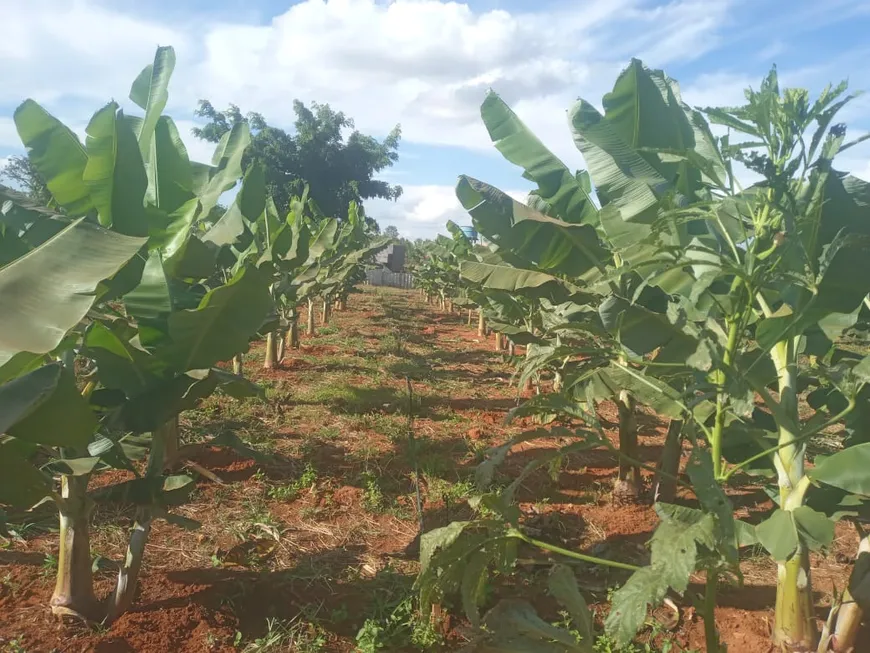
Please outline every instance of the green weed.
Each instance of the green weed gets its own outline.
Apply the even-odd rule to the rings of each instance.
[[[318,481],[318,475],[316,470],[312,464],[308,463],[303,472],[299,477],[287,485],[271,487],[267,493],[270,499],[285,501],[292,501],[296,499],[302,491],[313,489],[316,485]]]
[[[326,649],[327,636],[321,627],[314,623],[300,620],[289,622],[270,617],[267,621],[267,633],[261,637],[256,639],[243,649],[243,653],[276,653],[280,651],[293,651],[297,653],[317,653]]]

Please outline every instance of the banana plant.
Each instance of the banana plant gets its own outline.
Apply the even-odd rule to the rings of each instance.
[[[855,430],[866,413],[866,361],[836,345],[844,330],[855,323],[870,287],[866,273],[870,230],[865,199],[870,185],[832,168],[834,156],[867,137],[845,143],[846,126],[834,122],[838,111],[851,100],[844,83],[824,90],[813,102],[805,89],[780,89],[774,68],[757,91],[747,91],[745,107],[705,110],[709,121],[727,126],[733,133],[719,141],[723,160],[741,162],[763,178],[745,191],[734,178],[715,205],[678,211],[663,218],[673,224],[694,212],[712,226],[722,246],[716,249],[695,244],[695,254],[710,259],[710,267],[693,270],[697,282],[719,287],[714,308],[706,308],[720,326],[722,366],[717,385],[717,418],[709,436],[716,480],[724,482],[747,467],[747,461],[730,466],[722,453],[733,433],[723,414],[745,415],[750,401],[759,396],[768,417],[766,428],[759,430],[767,445],[759,455],[772,462],[777,477],[776,510],[756,529],[758,538],[778,564],[775,644],[790,650],[802,650],[816,645],[809,552],[832,542],[835,521],[843,511],[824,502],[813,488],[822,483],[855,497],[867,494],[858,479],[864,444],[856,444],[806,470],[807,441],[823,429],[840,424]],[[807,391],[812,418],[802,419],[798,394]],[[678,263],[687,255],[669,251]]]
[[[524,176],[539,185],[524,205],[485,183],[463,176],[457,187],[457,196],[471,215],[476,228],[512,266],[487,275],[479,264],[469,263],[462,274],[486,279],[485,284],[497,283],[514,292],[536,293],[547,280],[530,272],[547,274],[584,292],[578,301],[598,312],[600,320],[588,323],[593,331],[581,338],[563,338],[548,345],[559,357],[538,356],[531,361],[533,366],[558,364],[561,377],[565,362],[589,350],[589,340],[598,337],[601,327],[617,340],[619,332],[634,326],[634,346],[624,361],[639,362],[680,334],[661,327],[669,293],[683,292],[691,278],[678,269],[663,269],[655,276],[648,267],[642,277],[632,264],[653,250],[645,242],[653,236],[652,222],[658,211],[680,202],[710,199],[709,191],[697,175],[664,160],[663,155],[650,152],[655,138],[672,139],[675,152],[693,136],[693,114],[681,105],[677,88],[662,72],[649,70],[636,60],[619,76],[613,91],[604,98],[605,115],[601,115],[588,103],[582,100],[573,113],[573,134],[591,169],[573,174],[541,143],[499,97],[491,92],[481,106],[481,115],[496,147],[508,160],[524,169]],[[615,494],[635,497],[640,489],[640,474],[636,463],[637,433],[633,395],[608,379],[605,371],[592,372],[585,367],[587,374],[578,381],[594,382],[596,400],[611,399],[618,406],[622,456]],[[651,135],[625,119],[625,109],[642,101],[657,107],[661,131]],[[684,246],[693,238],[687,224],[655,234],[675,246]],[[601,147],[616,147],[623,160],[618,161]],[[602,205],[599,209],[592,196],[593,180]],[[635,325],[635,320],[648,320],[647,325]],[[649,329],[650,337],[637,337]],[[636,176],[625,174],[624,170],[636,171]]]
[[[311,234],[308,260],[290,284],[295,301],[308,303],[307,335],[314,335],[315,311],[315,300],[320,298],[323,304],[322,319],[324,324],[328,323],[333,303],[337,301],[345,304],[352,287],[360,278],[359,273],[370,258],[387,247],[391,241],[387,238],[373,238],[355,202],[350,202],[347,219],[340,222],[334,218],[322,219],[315,223],[316,212],[309,227]]]
[[[28,501],[41,492],[56,502],[62,526],[57,587],[51,602],[54,612],[111,621],[131,605],[151,522],[157,516],[187,527],[193,525],[165,510],[191,487],[191,477],[163,475],[178,455],[177,415],[219,388],[236,396],[251,396],[257,389],[213,366],[246,348],[249,336],[260,326],[269,308],[268,285],[255,266],[246,266],[226,282],[214,280],[219,249],[198,236],[200,223],[224,192],[239,182],[242,156],[250,139],[246,127],[235,128],[219,143],[212,165],[191,163],[171,119],[161,115],[174,62],[172,48],[159,48],[154,60],[133,83],[130,98],[146,112],[143,118],[127,116],[113,101],[97,112],[88,125],[86,144],[31,99],[17,109],[14,120],[33,163],[47,181],[60,216],[19,205],[11,216],[28,215],[32,220],[4,230],[3,240],[19,248],[32,248],[1,269],[4,305],[21,304],[20,319],[32,319],[32,328],[20,323],[14,331],[30,334],[31,341],[5,343],[3,389],[8,401],[30,391],[28,409],[5,431],[13,438],[10,451],[34,438],[31,429],[45,427],[52,446],[50,470],[60,476],[61,491],[57,493],[31,473]],[[107,464],[132,470],[138,477],[113,491],[138,507],[125,562],[120,565],[117,587],[105,606],[98,606],[93,594],[88,537],[89,496],[86,489],[91,472]],[[50,421],[57,408],[49,399],[57,396],[70,404],[79,421],[70,446],[58,439],[64,425]],[[42,262],[47,270],[67,264],[56,272],[55,306],[49,294],[21,295],[25,279],[42,288],[53,279],[31,266]],[[248,211],[257,200],[256,183],[247,178],[231,210]],[[83,392],[76,390],[72,360],[76,355],[88,371]],[[145,477],[140,477],[130,457],[149,457]],[[60,246],[76,258],[72,262],[57,253]],[[66,364],[51,363],[62,355]],[[49,236],[40,244],[38,234]]]

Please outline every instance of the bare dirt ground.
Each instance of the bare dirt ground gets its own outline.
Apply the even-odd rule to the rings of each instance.
[[[529,427],[528,423],[503,424],[504,416],[518,399],[508,363],[490,339],[482,341],[463,316],[437,311],[414,292],[367,288],[297,350],[289,350],[278,371],[262,371],[262,343],[255,343],[245,359],[245,373],[267,387],[267,403],[213,397],[181,419],[185,442],[197,442],[228,429],[266,457],[260,463],[214,447],[200,454],[196,462],[215,473],[224,484],[200,478],[192,501],[175,511],[203,523],[200,530],[188,531],[160,522],[154,527],[146,553],[139,596],[132,610],[107,629],[57,623],[47,610],[56,562],[57,533],[51,513],[20,529],[23,539],[0,542],[0,651],[134,651],[354,651],[357,633],[366,622],[381,650],[459,650],[467,627],[457,605],[433,626],[402,607],[413,594],[419,539],[413,469],[418,469],[426,531],[468,516],[473,470],[488,448]],[[657,522],[648,492],[637,505],[616,505],[609,496],[617,462],[608,452],[585,452],[564,460],[559,468],[534,475],[519,494],[526,525],[554,544],[640,564],[646,560],[646,544]],[[773,651],[769,643],[776,570],[761,550],[745,552],[745,586],[722,587],[717,619],[724,642],[736,653]],[[675,597],[681,613],[676,624],[666,610],[654,616],[635,651],[703,651],[703,628],[690,599],[703,590],[701,577],[684,598]],[[858,537],[845,526],[830,553],[813,558],[819,615],[826,614],[832,583],[843,588]],[[93,516],[93,555],[121,560],[133,512],[128,507],[100,505]],[[540,595],[541,615],[559,620],[545,596],[546,555],[531,549],[521,552],[517,575],[496,594]],[[608,591],[623,581],[625,576],[591,569],[577,577],[599,616],[606,614]],[[664,425],[650,416],[641,416],[641,458],[654,463],[663,445]],[[762,490],[746,486],[732,493],[741,517],[751,519],[771,506]],[[500,470],[507,479],[551,441],[534,441],[519,447]],[[407,377],[411,379],[416,461],[409,452]],[[93,487],[119,482],[124,473],[108,472],[93,478]],[[112,573],[98,572],[96,589],[106,595],[113,583]],[[605,405],[602,416],[615,423],[615,411]]]

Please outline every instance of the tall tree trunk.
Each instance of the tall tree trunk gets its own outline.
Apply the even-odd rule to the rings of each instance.
[[[243,376],[243,354],[239,353],[233,357],[233,373],[239,376]]]
[[[264,369],[272,370],[276,368],[278,359],[277,350],[277,340],[276,335],[272,330],[267,334],[266,341],[266,347],[264,365]]]
[[[313,299],[308,299],[308,310],[306,332],[307,336],[313,336],[315,333],[315,311]]]
[[[483,312],[479,308],[478,313],[478,328],[477,335],[480,337],[486,337],[486,321]]]
[[[88,476],[72,476],[62,475],[61,480],[61,501],[58,506],[59,516],[59,543],[58,564],[55,588],[50,601],[52,612],[60,617],[67,615],[91,619],[95,617],[97,602],[94,594],[89,533],[89,520],[91,509],[91,502],[87,495]]]
[[[657,467],[660,472],[674,477],[678,476],[682,446],[682,420],[671,419],[669,423],[665,443]],[[659,502],[672,503],[676,495],[676,480],[664,475],[657,475],[655,482],[654,501]]]
[[[629,392],[622,390],[616,402],[619,416],[619,449],[621,453],[633,459],[637,460],[638,438],[634,399]],[[614,487],[614,495],[618,497],[631,498],[637,497],[640,491],[640,469],[634,464],[620,457],[619,463],[618,478]]]

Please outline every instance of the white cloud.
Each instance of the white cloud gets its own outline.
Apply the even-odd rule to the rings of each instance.
[[[376,199],[366,201],[366,213],[377,220],[382,229],[389,225],[396,226],[401,235],[410,239],[423,238],[432,238],[438,233],[446,234],[445,224],[449,219],[461,225],[471,224],[471,218],[456,198],[454,186],[445,185],[403,185],[403,195],[396,201]],[[523,200],[527,193],[520,190],[506,190],[505,192],[516,199]]]
[[[0,0],[0,23],[6,27],[0,40],[0,69],[4,70],[0,90],[0,104],[16,104],[28,96],[41,102],[52,103],[65,99],[88,99],[91,112],[99,107],[91,105],[94,99],[108,101],[113,95],[118,99],[124,99],[135,76],[153,57],[155,47],[160,44],[173,44],[182,49],[186,48],[188,39],[184,32],[169,26],[128,16],[83,0],[64,2],[49,0]]]
[[[22,145],[16,129],[13,119],[10,117],[0,116],[0,150],[13,149],[19,149]]]
[[[14,104],[27,95],[49,104],[77,102],[85,120],[98,104],[112,97],[125,100],[131,80],[150,59],[157,44],[174,44],[179,57],[170,103],[174,113],[191,111],[199,97],[209,97],[218,107],[234,102],[284,127],[292,123],[291,99],[327,101],[354,117],[359,128],[380,135],[401,122],[406,140],[490,150],[487,136],[477,110],[487,88],[495,88],[525,118],[532,118],[543,130],[567,138],[562,113],[579,94],[596,103],[612,81],[613,73],[633,55],[643,55],[653,66],[700,55],[716,44],[719,21],[732,1],[679,0],[654,8],[644,0],[588,0],[582,5],[511,13],[503,10],[479,11],[463,3],[431,0],[302,0],[264,25],[216,22],[204,14],[194,21],[163,24],[152,18],[138,19],[89,0],[0,0],[0,23],[17,26],[6,33],[0,47],[0,66],[4,71],[0,104]],[[529,110],[538,100],[559,111]]]

